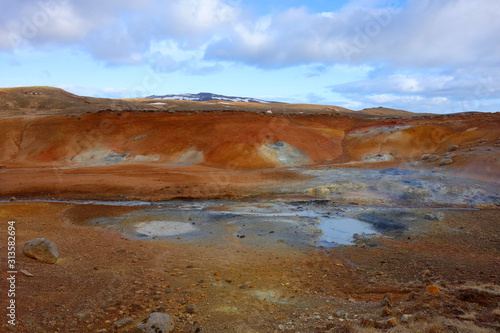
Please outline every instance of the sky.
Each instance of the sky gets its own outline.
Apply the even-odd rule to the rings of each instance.
[[[382,106],[418,112],[449,113],[471,111],[500,112],[500,0],[253,0],[0,0],[0,87],[33,86],[55,86],[80,95],[99,97],[126,98],[169,94],[205,92],[293,103],[336,105],[356,110]]]

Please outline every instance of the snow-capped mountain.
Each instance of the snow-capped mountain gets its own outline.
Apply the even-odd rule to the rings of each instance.
[[[218,101],[239,102],[262,103],[277,103],[279,102],[268,101],[247,97],[242,97],[228,96],[202,92],[197,94],[182,94],[160,95],[152,95],[143,98],[150,99],[175,100],[201,101],[210,101],[214,100]]]

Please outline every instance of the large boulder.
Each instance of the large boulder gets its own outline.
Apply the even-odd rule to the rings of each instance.
[[[136,328],[139,332],[148,333],[168,333],[174,331],[175,325],[173,318],[169,315],[164,313],[154,312],[149,315],[149,317],[145,319],[136,326]]]
[[[31,240],[24,243],[23,249],[23,253],[27,256],[46,263],[54,264],[58,260],[59,256],[58,250],[56,245],[45,238],[36,238],[38,239]]]

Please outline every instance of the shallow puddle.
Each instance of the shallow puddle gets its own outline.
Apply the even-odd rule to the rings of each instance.
[[[351,218],[329,218],[323,220],[320,225],[322,232],[321,240],[315,244],[321,246],[328,247],[335,243],[346,245],[353,244],[353,236],[356,234],[376,234],[376,233],[371,224]]]
[[[147,240],[155,240],[168,239],[185,242],[207,242],[219,244],[230,243],[236,246],[258,247],[276,244],[304,247],[317,246],[330,247],[353,244],[353,234],[376,234],[371,223],[351,218],[359,212],[351,209],[341,209],[312,201],[306,201],[299,204],[295,202],[272,202],[268,203],[215,201],[201,201],[199,202],[171,202],[160,207],[147,207],[116,217],[103,217],[87,220],[90,225],[119,231],[128,237]]]
[[[146,235],[150,237],[159,237],[176,236],[196,231],[198,230],[190,224],[181,222],[163,221],[149,221],[147,222],[140,222],[135,225],[135,229],[138,234],[142,234]]]

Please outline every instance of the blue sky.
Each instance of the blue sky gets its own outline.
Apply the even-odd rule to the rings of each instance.
[[[32,0],[14,1],[0,0],[0,87],[38,85],[56,86],[77,94],[100,97],[125,98],[160,94],[210,92],[287,102],[337,105],[357,110],[369,107],[385,106],[419,112],[447,113],[469,111],[500,112],[500,0],[360,0],[268,1],[224,0]]]

